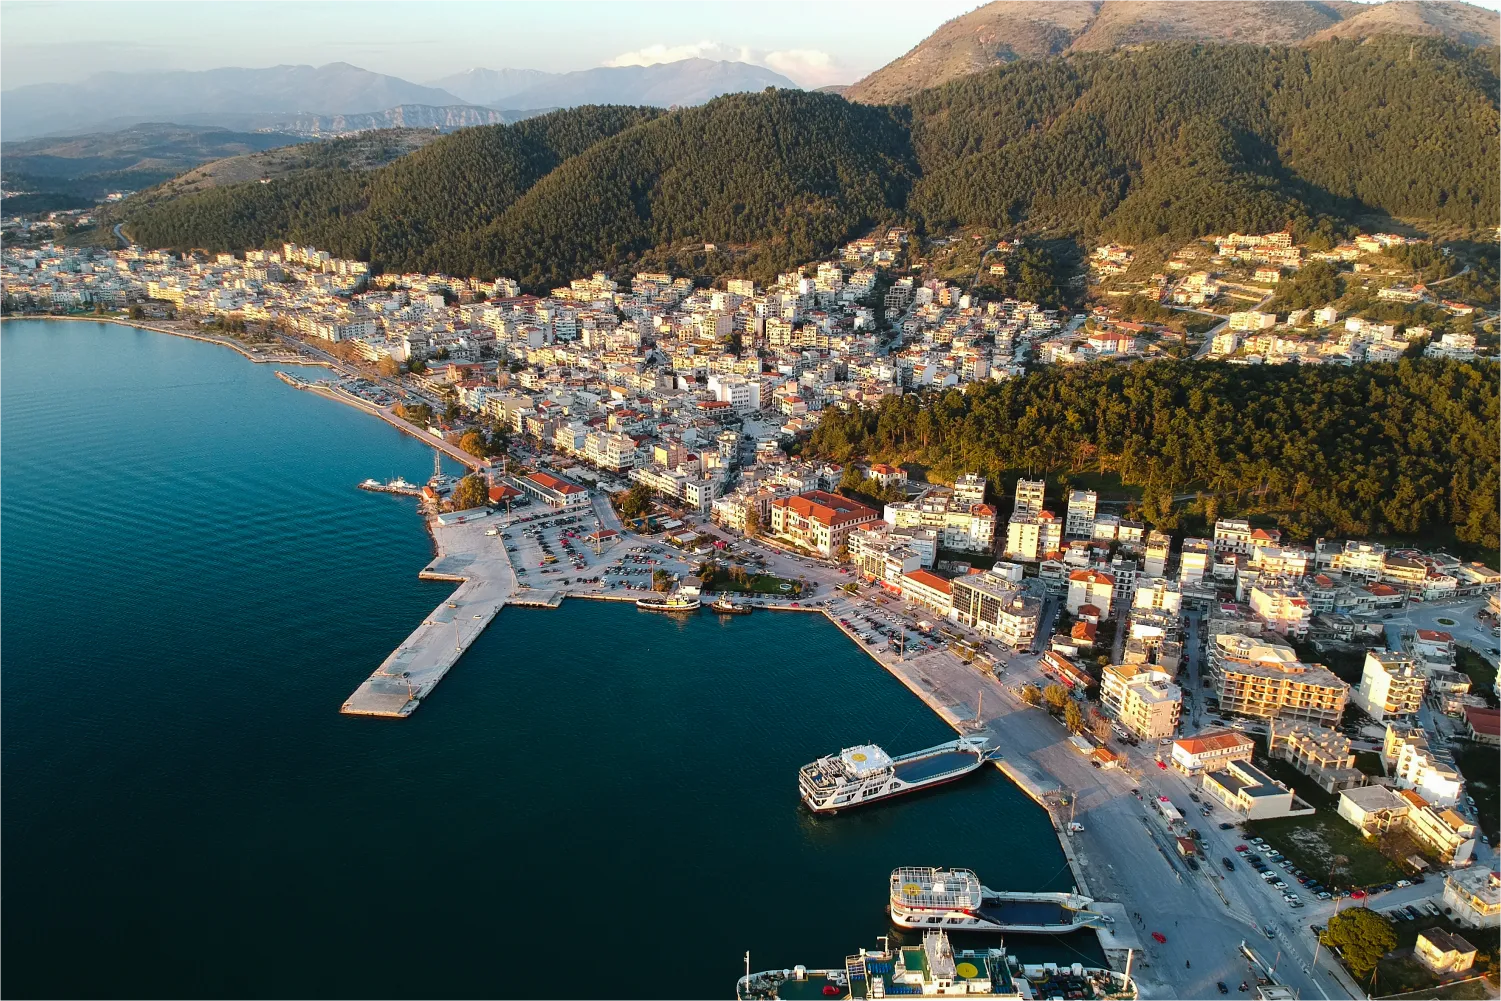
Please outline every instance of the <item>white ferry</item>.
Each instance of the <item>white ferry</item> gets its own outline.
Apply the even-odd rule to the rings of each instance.
[[[635,601],[638,609],[657,612],[678,613],[688,613],[697,612],[701,607],[701,599],[695,595],[684,595],[680,593],[669,595],[662,595],[643,597]]]
[[[983,886],[973,870],[924,867],[900,867],[890,875],[889,913],[893,924],[901,928],[922,929],[941,928],[946,931],[1046,934],[1058,934],[1110,924],[1110,918],[1092,909],[1093,899],[1075,893],[1053,892],[996,891]]]
[[[805,967],[750,973],[747,953],[747,972],[736,984],[736,1001],[788,1001],[846,999],[877,1001],[901,995],[1009,999],[1056,998],[1099,999],[1135,999],[1138,993],[1129,978],[1113,971],[1074,964],[1022,964],[1002,948],[955,950],[943,930],[925,931],[921,944],[892,945],[887,940],[879,950],[860,949],[858,954],[846,957],[843,969],[809,969]]]
[[[799,772],[799,786],[803,802],[813,811],[831,813],[948,782],[974,771],[992,756],[985,736],[969,736],[924,750],[893,758],[877,745],[869,744],[844,749],[837,755],[826,756],[802,767]]]

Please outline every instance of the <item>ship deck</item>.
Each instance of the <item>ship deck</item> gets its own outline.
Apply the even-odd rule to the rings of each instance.
[[[1006,925],[1022,925],[1052,927],[1068,927],[1074,925],[1073,912],[1054,901],[1024,901],[989,898],[982,904],[979,913],[984,919]]]
[[[973,753],[954,750],[947,750],[935,754],[908,761],[899,761],[894,764],[894,774],[903,781],[909,783],[918,783],[976,766],[978,762],[977,755]]]

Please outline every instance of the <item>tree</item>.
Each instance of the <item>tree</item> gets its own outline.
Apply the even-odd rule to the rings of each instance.
[[[489,446],[482,434],[474,429],[463,435],[459,442],[459,448],[471,455],[478,457],[485,457],[489,455]]]
[[[1076,733],[1080,732],[1084,729],[1085,723],[1084,716],[1078,702],[1069,698],[1064,704],[1064,721],[1069,730]]]
[[[400,374],[400,367],[394,358],[387,356],[383,356],[378,362],[376,366],[377,373],[384,378],[397,378]]]
[[[761,521],[758,508],[753,505],[748,507],[745,517],[745,534],[748,536],[755,536],[759,534],[761,530]]]
[[[628,490],[615,495],[614,500],[622,516],[631,519],[639,518],[647,514],[650,510],[653,496],[651,488],[641,483],[636,483]]]
[[[672,582],[672,575],[666,570],[658,569],[653,574],[653,590],[661,592],[668,590]]]
[[[1112,733],[1112,722],[1097,709],[1091,709],[1089,716],[1089,727],[1094,736],[1103,744],[1108,741]]]
[[[432,409],[426,404],[419,403],[417,404],[397,404],[393,409],[394,413],[399,417],[419,426],[426,426],[432,422]]]
[[[1041,691],[1036,684],[1028,684],[1023,686],[1019,693],[1021,698],[1028,706],[1036,706],[1041,699]]]
[[[1351,969],[1358,978],[1374,970],[1380,959],[1397,946],[1397,939],[1388,920],[1369,908],[1359,907],[1346,910],[1331,918],[1320,938],[1325,946],[1340,949]]]
[[[477,473],[464,477],[455,488],[452,495],[452,501],[455,510],[466,510],[488,505],[488,483],[483,475]]]
[[[1061,711],[1069,699],[1067,691],[1062,685],[1054,683],[1046,686],[1042,692],[1043,699],[1050,711],[1055,712]]]

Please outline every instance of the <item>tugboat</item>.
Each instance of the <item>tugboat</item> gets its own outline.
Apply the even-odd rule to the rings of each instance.
[[[639,598],[636,602],[637,609],[649,611],[669,613],[693,613],[699,611],[702,605],[700,598],[695,595],[685,595],[679,592],[669,595],[657,595]]]
[[[747,604],[739,604],[732,601],[727,594],[721,594],[716,600],[709,605],[711,610],[721,615],[746,615],[752,613],[754,607]]]

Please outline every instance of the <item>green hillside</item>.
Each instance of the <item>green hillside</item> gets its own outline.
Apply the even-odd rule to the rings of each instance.
[[[1499,218],[1496,50],[1471,50],[1433,39],[1388,38],[1362,43],[1334,41],[1298,48],[1178,44],[1009,64],[917,94],[909,104],[882,108],[851,104],[832,94],[779,91],[728,96],[699,107],[664,113],[649,109],[583,108],[505,126],[464,130],[376,171],[317,170],[264,185],[230,186],[161,203],[125,205],[129,234],[147,245],[237,250],[290,238],[370,261],[378,268],[509,275],[536,289],[595,269],[654,262],[711,243],[706,268],[762,275],[815,257],[875,223],[900,222],[934,233],[967,226],[1130,241],[1293,226],[1301,236],[1333,236],[1353,218],[1373,211],[1479,231]]]

